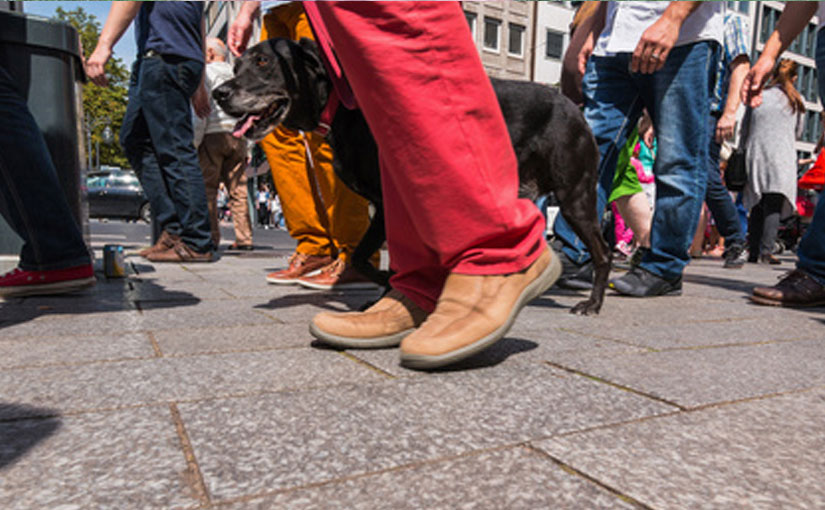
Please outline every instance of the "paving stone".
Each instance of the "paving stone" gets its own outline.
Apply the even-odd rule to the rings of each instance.
[[[561,352],[573,356],[579,353],[584,356],[593,356],[598,352],[601,356],[620,354],[631,352],[643,352],[642,349],[632,347],[605,340],[592,339],[551,328],[540,332],[515,326],[507,336],[489,348],[449,368],[454,371],[484,369],[494,370],[499,367],[514,364],[539,363],[553,359],[555,354]],[[397,348],[390,349],[360,350],[347,351],[352,355],[390,374],[400,377],[413,377],[422,373],[399,366],[399,352]]]
[[[181,302],[180,307],[166,301],[156,302],[139,302],[143,311],[141,318],[146,329],[155,328],[159,326],[170,329],[194,327],[220,327],[242,325],[267,324],[277,324],[275,317],[257,308],[259,302],[255,300],[246,300],[228,299],[224,301],[204,301],[192,303]]]
[[[4,388],[3,397],[9,402],[59,408],[62,412],[119,408],[142,404],[249,394],[307,387],[314,387],[361,381],[366,382],[382,379],[380,374],[336,352],[305,349],[288,350],[197,356],[181,358],[156,358],[148,360],[116,362],[76,366],[7,370],[0,372],[0,388]],[[0,409],[0,419],[18,418],[7,410]]]
[[[3,339],[44,336],[48,337],[63,336],[115,336],[130,332],[140,331],[144,327],[141,315],[138,311],[122,311],[87,313],[82,311],[76,312],[53,313],[49,310],[43,310],[34,314],[22,313],[18,315],[11,314],[0,317],[0,335]]]
[[[537,442],[537,446],[556,458],[617,490],[659,510],[742,508],[754,509],[825,508],[825,486],[823,482],[825,441],[822,425],[825,414],[825,389],[804,393],[754,401],[654,419]]]
[[[348,510],[386,508],[401,510],[408,509],[454,510],[459,509],[488,509],[529,510],[544,508],[629,509],[634,507],[605,490],[576,476],[569,474],[547,459],[525,448],[514,447],[442,462],[427,464],[321,486],[316,488],[303,489],[227,506],[227,510],[309,509]]]
[[[186,482],[187,465],[168,407],[162,406],[116,412],[9,422],[0,422],[0,507],[8,510],[113,508],[142,510],[148,508],[190,508],[198,503]]]
[[[15,339],[0,339],[0,369],[6,368],[57,365],[112,360],[122,360],[132,358],[148,358],[154,356],[152,345],[145,333],[126,333],[115,337],[101,336],[51,337],[46,336]]]
[[[336,479],[470,452],[474,450],[515,443],[596,425],[670,412],[672,407],[602,384],[536,364],[528,370],[515,366],[493,372],[475,371],[452,374],[438,374],[422,378],[388,380],[369,385],[331,387],[320,390],[286,392],[255,397],[181,404],[180,408],[209,491],[216,501]]]
[[[156,330],[152,332],[164,355],[175,355],[209,353],[306,347],[310,345],[313,339],[309,333],[307,324],[298,323],[286,324],[268,323],[261,325],[243,325],[223,327],[214,326],[206,328],[194,327],[170,330]]]
[[[825,384],[825,339],[759,345],[625,354],[607,357],[591,357],[571,356],[559,352],[553,362],[687,407],[692,407],[814,387]]]

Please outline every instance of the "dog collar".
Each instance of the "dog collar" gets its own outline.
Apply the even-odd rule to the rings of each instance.
[[[334,117],[340,103],[340,99],[337,93],[333,88],[330,94],[327,104],[321,114],[318,125],[313,131],[313,132],[322,136],[326,136],[329,134]]]

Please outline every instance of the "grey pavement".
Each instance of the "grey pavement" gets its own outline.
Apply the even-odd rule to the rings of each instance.
[[[488,350],[448,370],[424,374],[399,367],[397,350],[337,351],[313,344],[306,325],[321,310],[351,310],[376,297],[376,293],[325,293],[266,284],[264,274],[285,264],[294,244],[282,231],[256,231],[256,252],[223,256],[208,265],[152,264],[130,254],[128,278],[107,280],[100,272],[96,288],[72,296],[0,300],[0,509],[558,509],[823,509],[825,499],[825,309],[791,310],[751,306],[746,297],[751,286],[771,284],[792,266],[793,254],[783,255],[780,268],[750,265],[741,270],[723,270],[720,260],[699,259],[688,268],[683,296],[641,300],[608,296],[599,317],[577,317],[568,312],[583,294],[552,289],[525,309],[506,338]],[[98,258],[104,243],[123,244],[131,254],[148,241],[146,225],[93,222],[91,227]]]

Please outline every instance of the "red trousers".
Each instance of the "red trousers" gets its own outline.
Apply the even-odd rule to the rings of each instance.
[[[517,162],[495,94],[484,70],[459,2],[343,2],[303,2],[314,24],[321,19],[358,103],[366,118],[379,146],[388,244],[392,269],[396,272],[390,284],[426,310],[433,310],[449,273],[488,275],[514,273],[527,267],[544,251],[544,220],[532,202],[518,198]]]

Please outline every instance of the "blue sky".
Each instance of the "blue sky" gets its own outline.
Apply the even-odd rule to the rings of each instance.
[[[69,12],[80,6],[87,12],[96,16],[102,27],[106,20],[111,2],[107,1],[24,1],[24,12],[46,17],[53,17],[56,9],[58,6]],[[130,26],[116,45],[114,49],[115,56],[121,59],[129,68],[135,57],[136,51],[135,39],[133,28]]]

